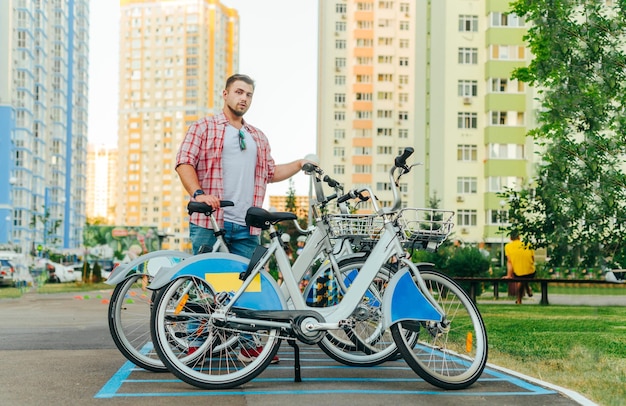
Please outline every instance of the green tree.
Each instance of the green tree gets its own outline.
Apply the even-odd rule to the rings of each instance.
[[[594,265],[606,258],[624,257],[626,229],[622,224],[626,218],[626,176],[624,172],[624,159],[626,152],[626,0],[615,1],[613,6],[607,6],[607,2],[598,0],[517,0],[511,4],[513,12],[524,19],[530,27],[525,38],[534,56],[529,66],[516,69],[512,78],[531,84],[538,90],[541,107],[537,114],[538,126],[529,133],[541,150],[541,162],[536,169],[536,177],[520,191],[507,190],[504,195],[510,203],[509,222],[536,247],[548,247],[552,265]]]

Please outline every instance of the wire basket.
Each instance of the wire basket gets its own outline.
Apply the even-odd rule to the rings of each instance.
[[[397,218],[397,223],[400,228],[400,235],[403,240],[416,248],[421,248],[433,251],[437,249],[446,239],[454,226],[452,220],[454,215],[454,211],[424,208],[405,208],[400,211]]]
[[[329,230],[331,236],[336,238],[345,237],[357,237],[355,236],[365,237],[373,239],[378,239],[383,227],[383,219],[376,215],[362,215],[341,214],[337,215],[328,215],[326,218]]]

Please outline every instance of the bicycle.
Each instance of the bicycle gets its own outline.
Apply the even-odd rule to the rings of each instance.
[[[151,309],[156,293],[151,291],[148,295],[146,288],[158,271],[162,268],[171,266],[188,258],[193,254],[172,250],[160,250],[143,255],[128,263],[117,266],[105,283],[115,286],[110,299],[108,310],[108,318],[109,330],[116,346],[127,359],[143,369],[154,372],[164,372],[168,371],[152,347],[149,325]],[[205,251],[222,252],[228,252],[228,248],[223,235],[213,216],[214,210],[206,204],[194,202],[189,202],[188,207],[189,214],[196,212],[203,213],[209,217],[216,237],[216,241],[213,247],[207,247]],[[233,202],[227,201],[220,201],[220,207],[234,206]]]
[[[281,248],[275,226],[278,222],[294,219],[292,213],[271,213],[259,208],[249,208],[247,219],[249,225],[269,230],[272,240],[269,247],[249,262],[234,255],[216,254],[201,258],[194,258],[159,274],[148,288],[158,289],[168,284],[157,296],[151,319],[152,338],[156,349],[163,361],[178,378],[197,387],[209,389],[228,388],[244,384],[258,375],[269,365],[284,338],[294,347],[297,367],[300,363],[295,339],[307,343],[321,343],[329,330],[340,330],[353,325],[352,314],[367,294],[379,272],[392,258],[396,258],[397,269],[391,276],[382,298],[383,330],[390,328],[396,345],[416,373],[428,376],[428,381],[442,387],[457,389],[471,385],[482,372],[486,362],[487,339],[482,318],[467,296],[449,279],[430,275],[427,284],[415,265],[404,257],[400,233],[408,234],[397,211],[382,210],[372,198],[376,214],[383,218],[383,230],[369,255],[363,261],[355,278],[339,304],[330,307],[314,308],[306,306],[285,253]],[[435,370],[431,363],[416,363],[413,350],[421,335],[429,335],[437,339],[450,335],[455,314],[448,314],[440,304],[446,305],[447,295],[431,296],[432,286],[441,286],[445,292],[452,292],[461,300],[454,302],[460,311],[465,311],[471,323],[466,325],[464,361],[456,364],[464,370],[460,374]],[[198,334],[203,334],[202,356],[191,362],[179,357],[180,348],[169,340],[170,322],[181,323],[181,317],[191,319],[202,327]],[[447,238],[451,224],[439,224],[439,228],[433,228],[424,233],[418,229],[409,231],[416,241],[440,242]],[[238,348],[246,348],[246,344],[237,340],[244,333],[253,334],[258,354],[251,362],[242,362],[232,353]],[[282,290],[264,270],[264,266],[273,254],[284,277]],[[396,161],[390,173],[391,180],[396,168],[410,169],[405,165],[408,149]],[[450,355],[444,339],[443,350],[432,348],[431,355],[440,350],[448,360]],[[193,309],[186,308],[191,291],[196,298]],[[215,343],[222,343],[228,339],[231,345],[215,347]],[[291,301],[293,311],[287,307],[287,298]],[[229,278],[229,285],[222,283]]]

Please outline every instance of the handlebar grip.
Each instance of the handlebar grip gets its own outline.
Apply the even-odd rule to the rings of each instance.
[[[208,215],[214,212],[213,207],[205,203],[201,202],[190,201],[187,206],[188,214],[197,213],[203,213]],[[234,202],[230,201],[220,200],[220,207],[229,207],[234,206]]]
[[[406,147],[403,152],[400,156],[396,157],[394,163],[395,167],[401,168],[405,166],[406,166],[406,160],[409,156],[413,154],[414,150],[414,148],[410,147]]]
[[[323,181],[327,183],[330,187],[334,188],[340,185],[341,184],[337,181],[331,178],[327,175],[325,175],[323,179]]]
[[[345,194],[337,199],[337,203],[339,204],[351,199],[352,197],[353,199],[352,192],[348,192],[350,193]]]
[[[307,162],[302,166],[302,170],[307,173],[311,173],[317,170],[318,167],[312,163]]]

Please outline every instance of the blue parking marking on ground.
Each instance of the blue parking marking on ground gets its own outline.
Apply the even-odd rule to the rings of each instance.
[[[347,394],[380,395],[432,395],[465,397],[470,396],[481,396],[485,397],[502,396],[530,396],[556,394],[556,391],[542,387],[488,367],[487,366],[479,382],[506,382],[520,389],[507,392],[419,390],[352,389],[340,389],[326,388],[322,390],[301,389],[287,390],[258,390],[242,389],[199,391],[195,388],[187,392],[153,392],[149,384],[183,382],[175,378],[165,379],[137,379],[131,378],[131,373],[144,370],[127,361],[122,366],[111,378],[94,397],[99,398],[142,397],[237,396],[262,395],[310,395]],[[357,370],[394,370],[413,371],[400,360],[398,366],[390,363],[373,367],[356,367],[341,365],[307,365],[310,363],[319,362],[320,358],[310,358],[305,355],[320,355],[313,351],[301,351],[302,360],[301,370],[341,369],[346,371]],[[304,377],[303,382],[366,382],[370,383],[399,382],[424,382],[420,377],[410,378],[384,378],[348,376],[344,377]],[[147,392],[122,392],[123,384],[146,384]],[[268,378],[258,377],[252,381],[274,383],[293,382],[293,377],[275,378]],[[271,365],[266,371],[282,369],[287,370],[293,370],[293,365]],[[293,361],[293,358],[287,358],[293,353],[287,352],[283,355],[281,351],[281,361]],[[328,358],[320,360],[328,362]]]

